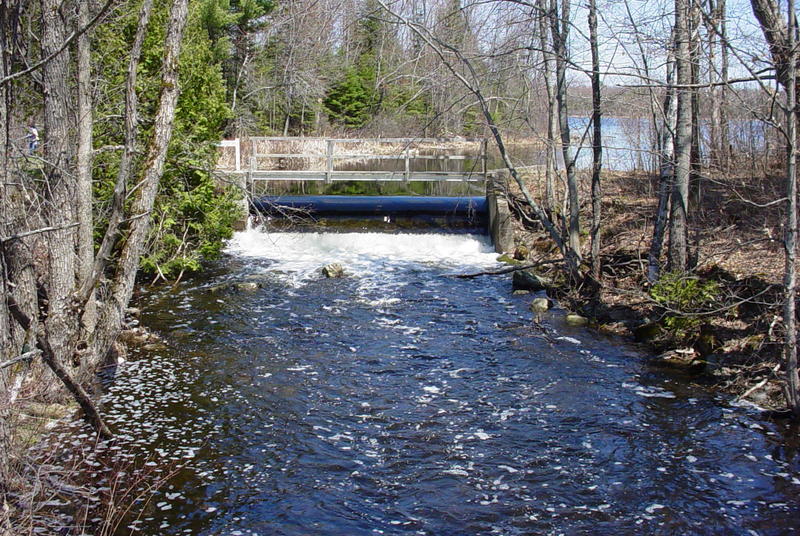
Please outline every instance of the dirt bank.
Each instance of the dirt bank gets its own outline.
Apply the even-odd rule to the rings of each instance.
[[[700,381],[711,382],[726,391],[773,411],[785,408],[781,392],[781,280],[784,267],[780,207],[759,206],[781,197],[779,177],[755,181],[747,177],[704,176],[697,191],[703,210],[691,212],[692,256],[696,264],[689,278],[664,278],[652,287],[646,280],[647,257],[651,241],[657,186],[655,179],[644,173],[606,173],[603,184],[602,274],[599,287],[566,291],[562,285],[549,291],[565,308],[588,317],[592,326],[602,332],[636,340],[655,355],[653,365],[682,367]],[[527,260],[558,259],[556,247],[543,230],[518,222],[514,241],[528,250]],[[535,170],[524,173],[529,189],[543,199],[543,174]],[[582,229],[588,229],[590,204],[589,179],[584,177]],[[558,281],[560,267],[551,264],[544,274]],[[584,236],[584,254],[588,257],[588,236]],[[525,204],[512,190],[518,208]]]

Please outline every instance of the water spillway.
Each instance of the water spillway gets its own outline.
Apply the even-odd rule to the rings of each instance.
[[[487,236],[461,234],[285,233],[251,229],[234,235],[224,258],[203,274],[141,298],[142,323],[163,336],[167,347],[131,355],[107,389],[105,416],[118,435],[135,444],[140,465],[186,464],[173,479],[132,513],[116,534],[178,535],[393,536],[579,534],[786,534],[800,528],[800,474],[795,431],[676,374],[650,367],[639,351],[587,331],[563,325],[559,310],[533,324],[526,296],[513,296],[508,279],[495,277],[466,280],[450,276],[497,267]],[[318,269],[330,261],[343,264],[348,277],[325,280]]]
[[[456,197],[373,196],[319,195],[321,196],[263,196],[255,199],[251,204],[255,210],[273,217],[289,217],[306,216],[316,219],[348,220],[377,221],[390,223],[405,222],[408,226],[425,227],[438,225],[453,228],[486,229],[488,224],[488,209],[486,197],[480,196]]]

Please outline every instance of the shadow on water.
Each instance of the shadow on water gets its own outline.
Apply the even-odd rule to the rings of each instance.
[[[468,281],[447,275],[494,266],[494,255],[482,236],[265,233],[252,230],[236,235],[226,257],[205,274],[142,298],[142,323],[166,337],[167,350],[143,354],[121,367],[106,396],[108,420],[148,455],[191,462],[139,515],[138,533],[176,535],[540,534],[785,534],[800,527],[800,469],[795,428],[761,419],[755,410],[730,405],[727,400],[676,375],[648,367],[640,354],[611,340],[562,324],[560,311],[546,314],[539,325],[532,325],[526,297],[511,296],[508,280],[490,277]],[[321,279],[317,269],[330,261],[344,264],[348,278]]]

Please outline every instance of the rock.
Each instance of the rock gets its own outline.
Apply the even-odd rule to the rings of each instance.
[[[514,295],[529,295],[531,292],[528,290],[515,290],[511,293]]]
[[[141,346],[150,342],[151,334],[141,328],[135,328],[121,331],[119,337],[120,342],[126,345],[135,346]]]
[[[658,337],[662,331],[660,324],[656,322],[647,322],[633,329],[633,334],[637,341],[643,342],[650,341]]]
[[[503,263],[514,266],[520,265],[521,263],[520,261],[516,260],[507,254],[502,254],[504,255],[501,255],[496,258],[497,262]]]
[[[681,349],[676,349],[667,351],[656,357],[656,363],[676,368],[693,368],[705,366],[705,362],[699,359],[699,354],[692,348],[685,348]]]
[[[232,286],[236,291],[251,292],[257,290],[261,287],[259,283],[251,281],[242,282],[236,283]]]
[[[328,278],[340,278],[345,276],[345,272],[343,267],[337,263],[333,263],[322,267],[321,271],[324,276]]]
[[[622,336],[629,333],[622,322],[613,322],[611,323],[603,323],[598,326],[598,331],[603,334],[607,335]]]
[[[155,343],[148,343],[141,347],[142,350],[150,352],[163,351],[167,349],[167,345],[161,342],[157,342]]]
[[[529,307],[532,312],[537,313],[542,313],[548,311],[551,305],[549,299],[539,297],[541,298],[535,298],[531,303]]]
[[[699,353],[701,357],[705,357],[715,352],[721,345],[714,332],[713,327],[708,324],[703,324],[700,328],[700,333],[694,345],[694,349]]]
[[[568,313],[565,318],[565,321],[568,326],[577,327],[583,327],[587,326],[589,322],[587,318],[573,313]]]
[[[529,250],[526,246],[522,245],[518,245],[515,249],[513,253],[513,257],[515,260],[522,261],[527,258],[529,254]]]
[[[513,290],[517,290],[540,291],[545,290],[550,286],[551,282],[545,278],[526,270],[518,270],[513,273],[512,282],[512,286]]]

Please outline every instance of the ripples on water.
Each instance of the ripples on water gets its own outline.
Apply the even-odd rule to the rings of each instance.
[[[488,244],[476,237],[437,235],[271,235],[250,231],[236,235],[226,259],[204,278],[147,298],[143,323],[165,335],[171,349],[122,365],[105,398],[108,420],[147,457],[190,465],[151,501],[133,526],[141,534],[261,535],[462,534],[784,534],[798,528],[800,482],[796,446],[781,426],[760,420],[752,410],[736,407],[682,378],[649,369],[635,352],[589,333],[560,325],[557,314],[546,316],[540,329],[532,326],[526,297],[513,297],[504,278],[454,279],[445,275],[484,269],[495,264]],[[321,280],[316,273],[324,263],[343,262],[351,277]],[[242,281],[260,285],[250,291],[230,285]]]

